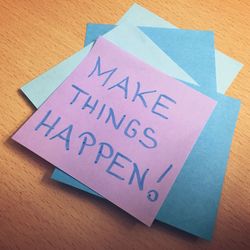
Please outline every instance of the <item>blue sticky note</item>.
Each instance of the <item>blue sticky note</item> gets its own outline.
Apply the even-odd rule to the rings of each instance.
[[[159,212],[156,219],[195,235],[207,239],[211,239],[214,227],[224,177],[232,139],[234,130],[238,115],[240,104],[238,100],[215,93],[209,94],[218,101],[216,108],[195,145],[190,155],[164,203]],[[193,87],[205,93],[210,92],[208,87],[209,83],[215,84],[215,70],[202,69],[206,65],[210,65],[214,64],[214,53],[205,52],[207,51],[202,52],[202,44],[210,51],[214,44],[208,43],[211,39],[211,32],[183,31],[177,30],[173,37],[179,37],[179,42],[175,43],[177,47],[172,44],[164,43],[165,37],[164,30],[151,28],[141,28],[153,40],[160,46],[163,51],[168,51],[172,58],[176,57],[176,61],[195,79],[208,84],[202,89],[198,87]],[[52,177],[53,179],[64,183],[93,194],[98,195],[87,187],[61,171],[55,168]],[[104,32],[115,27],[111,25],[88,25],[87,29],[86,44],[91,42]],[[195,39],[196,43],[191,47],[185,44],[188,42],[184,39]],[[197,46],[197,52],[201,51],[203,56],[193,56]],[[190,37],[192,32],[195,37]],[[170,35],[167,30],[166,34]],[[180,41],[184,41],[182,45]],[[205,60],[207,62],[199,62]],[[175,33],[173,29],[171,32]],[[184,45],[185,49],[182,49]]]
[[[217,92],[221,93],[225,93],[243,66],[241,63],[233,59],[221,52],[215,49],[216,78],[217,80]],[[160,17],[139,5],[135,3],[130,8],[117,23],[118,25],[123,24],[128,24],[136,26],[141,26],[158,27],[172,29],[177,27]]]
[[[157,28],[153,29],[146,27],[139,27],[145,34],[151,38],[153,42],[157,45],[191,76],[194,80],[198,82],[203,91],[208,94],[214,93],[216,90],[216,82],[214,81],[215,69],[215,65],[214,40],[214,36],[213,32],[203,31],[173,29]],[[198,66],[195,67],[190,67],[190,64]],[[207,77],[203,78],[205,74]],[[186,58],[188,54],[189,58]]]

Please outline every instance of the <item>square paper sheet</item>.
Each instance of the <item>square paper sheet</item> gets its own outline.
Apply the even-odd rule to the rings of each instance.
[[[87,57],[41,107],[21,128],[12,138],[17,141],[97,192],[146,224],[151,225],[159,209],[213,110],[216,104],[214,100],[202,94],[153,68],[117,47],[103,38],[99,38]]]

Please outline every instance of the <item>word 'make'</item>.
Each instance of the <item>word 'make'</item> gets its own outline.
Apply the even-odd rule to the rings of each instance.
[[[148,102],[149,96],[154,95],[154,99],[155,99],[154,103],[151,108],[151,112],[156,115],[164,119],[168,119],[167,112],[169,108],[169,104],[176,104],[176,101],[172,98],[164,94],[159,93],[155,90],[142,90],[142,85],[138,80],[136,83],[136,87],[135,91],[132,91],[132,84],[128,75],[119,81],[111,83],[112,77],[118,69],[117,67],[109,70],[103,71],[101,69],[101,59],[99,55],[96,62],[96,63],[93,69],[88,76],[88,78],[95,77],[102,77],[102,81],[101,86],[108,86],[108,90],[117,90],[121,91],[123,98],[128,99],[130,96],[131,102],[136,102],[137,100],[146,108],[148,108]]]

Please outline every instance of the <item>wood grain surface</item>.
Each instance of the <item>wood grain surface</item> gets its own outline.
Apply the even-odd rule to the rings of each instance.
[[[32,113],[34,109],[18,90],[22,85],[82,48],[86,22],[105,23],[115,23],[134,2],[127,0],[120,1],[102,0],[81,0],[77,1],[51,0],[0,0],[0,134],[1,138],[0,149],[0,249],[141,249],[250,249],[250,92],[250,0],[178,0],[138,1],[138,3],[170,21],[178,27],[190,29],[213,30],[215,34],[216,46],[220,50],[242,62],[245,66],[226,94],[241,99],[242,105],[231,149],[214,236],[210,242],[195,238],[183,232],[157,222],[148,228],[106,201],[100,200],[49,179],[54,167],[9,139],[12,134]]]

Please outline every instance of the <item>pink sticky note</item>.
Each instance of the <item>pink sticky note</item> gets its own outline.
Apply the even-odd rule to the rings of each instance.
[[[16,133],[12,138],[97,192],[146,224],[151,225],[162,203],[165,199],[169,191],[216,104],[214,100],[200,93],[144,63],[103,38],[99,38],[86,58],[41,107]]]

